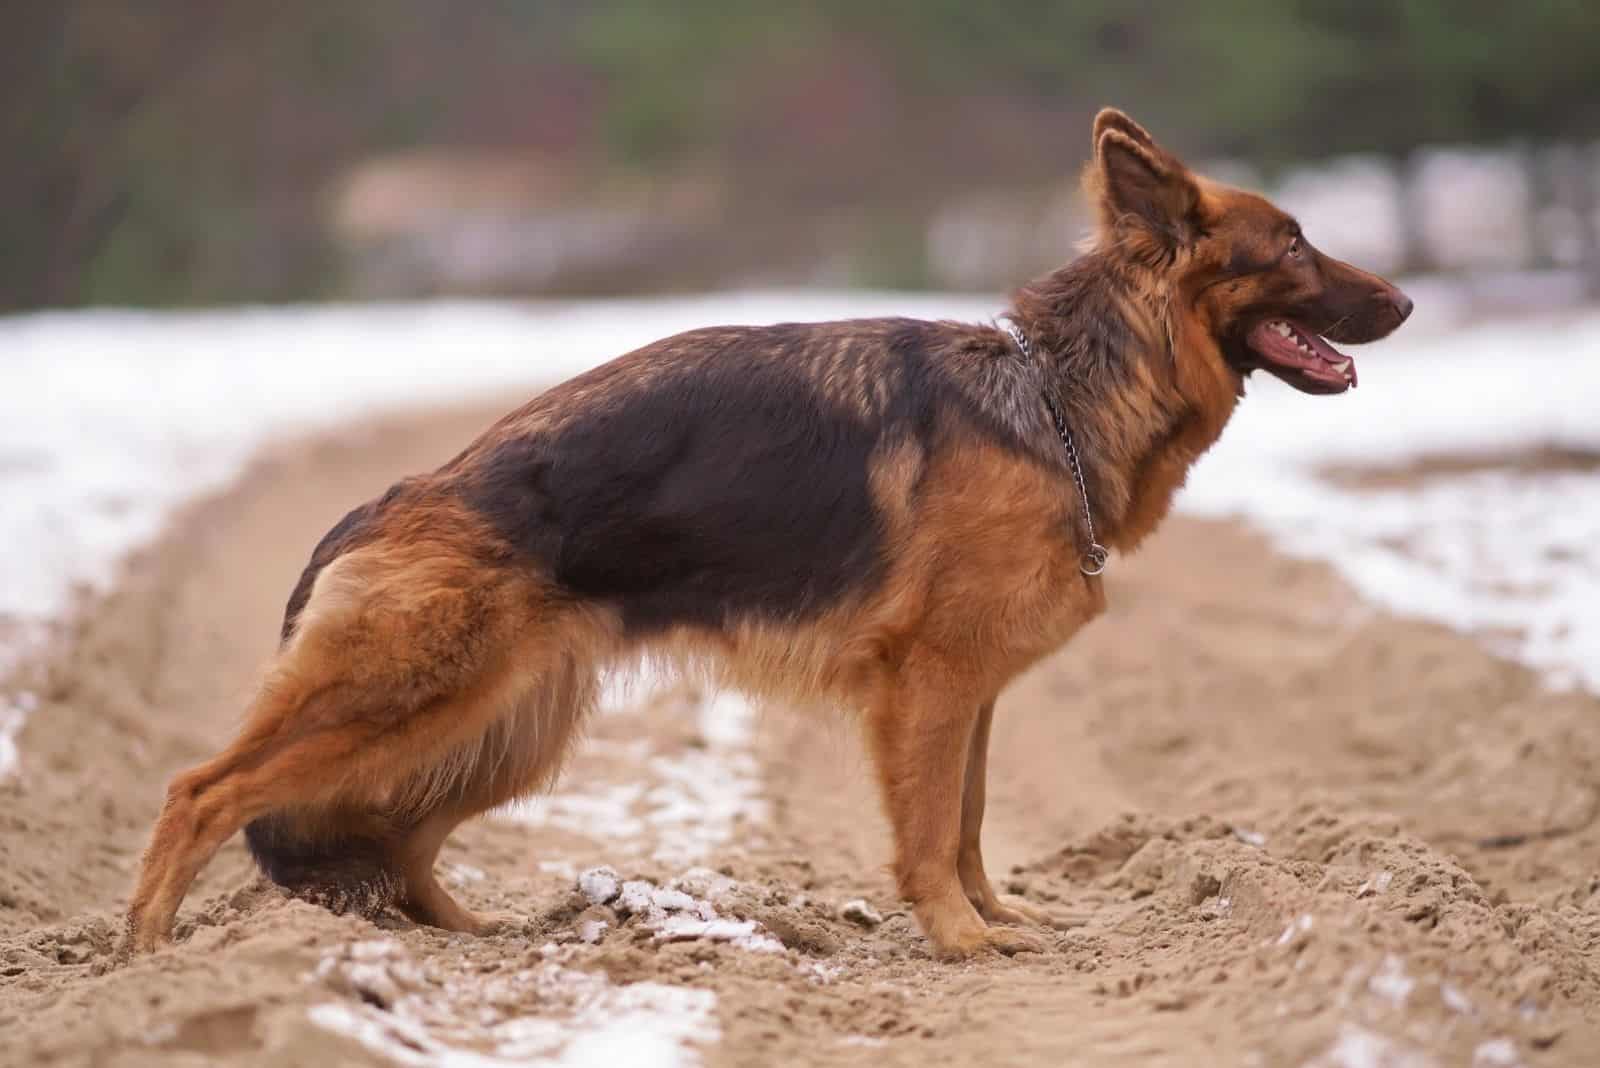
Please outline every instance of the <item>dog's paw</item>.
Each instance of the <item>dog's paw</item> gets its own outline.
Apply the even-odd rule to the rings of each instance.
[[[1045,939],[1034,933],[1007,927],[991,927],[986,931],[984,941],[986,948],[1008,956],[1014,956],[1021,953],[1047,953],[1051,947]]]
[[[1048,942],[1039,935],[1013,927],[975,927],[962,933],[961,937],[935,940],[935,955],[944,961],[958,961],[989,953],[999,953],[1006,956],[1013,956],[1022,953],[1046,953],[1050,948]]]
[[[988,923],[1018,926],[1037,926],[1060,930],[1066,930],[1087,925],[1088,918],[1080,914],[1056,914],[1029,904],[1009,895],[995,900],[979,908],[980,914]]]
[[[516,934],[522,932],[528,925],[528,917],[509,911],[494,911],[473,914],[470,933],[482,937],[487,937]]]
[[[148,955],[171,943],[170,935],[164,935],[150,930],[128,927],[113,953],[113,960],[119,963],[125,963],[137,957]]]

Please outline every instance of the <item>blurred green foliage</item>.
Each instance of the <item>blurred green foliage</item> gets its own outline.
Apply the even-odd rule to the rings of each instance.
[[[373,155],[421,147],[536,148],[587,167],[650,174],[691,167],[718,173],[737,194],[730,210],[752,219],[811,220],[843,209],[888,235],[950,191],[1061,175],[1083,157],[1086,119],[1101,103],[1119,103],[1191,155],[1238,154],[1266,166],[1353,150],[1402,155],[1421,143],[1589,138],[1600,132],[1600,14],[1589,0],[1220,0],[1207,4],[1129,0],[905,0],[748,4],[703,0],[468,0],[211,1],[11,0],[0,17],[0,159],[1,306],[307,299],[337,290],[339,264],[325,227],[328,184],[348,167]]]

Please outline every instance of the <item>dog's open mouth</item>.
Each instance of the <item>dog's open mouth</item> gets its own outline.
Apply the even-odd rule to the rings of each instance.
[[[1315,332],[1299,323],[1285,319],[1269,319],[1256,324],[1248,334],[1248,346],[1262,359],[1264,368],[1291,385],[1305,392],[1327,394],[1342,392],[1357,385],[1357,375],[1353,360],[1339,352]]]

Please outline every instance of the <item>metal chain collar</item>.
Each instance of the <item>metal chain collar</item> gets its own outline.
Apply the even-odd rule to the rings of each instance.
[[[1078,490],[1089,543],[1080,561],[1080,571],[1087,576],[1097,576],[1105,570],[1108,562],[1108,550],[1097,541],[1084,477],[1073,438],[1057,405],[1047,392],[1042,392],[1042,397],[1066,450],[1070,468]],[[1031,362],[1033,354],[1030,342],[1014,323],[1006,322],[1003,327],[1024,357]]]

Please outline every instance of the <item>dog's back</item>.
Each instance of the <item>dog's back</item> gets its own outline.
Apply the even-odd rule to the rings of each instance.
[[[1008,387],[1021,394],[1023,371],[992,330],[898,319],[694,331],[669,338],[558,387],[495,427],[442,472],[525,566],[540,568],[572,595],[616,605],[629,639],[684,625],[716,629],[741,618],[792,622],[813,618],[881,579],[886,567],[885,525],[875,493],[886,490],[879,466],[905,448],[927,456],[955,435],[979,433],[1018,447],[1019,434],[996,416]],[[983,361],[1009,382],[985,382],[972,372]]]

